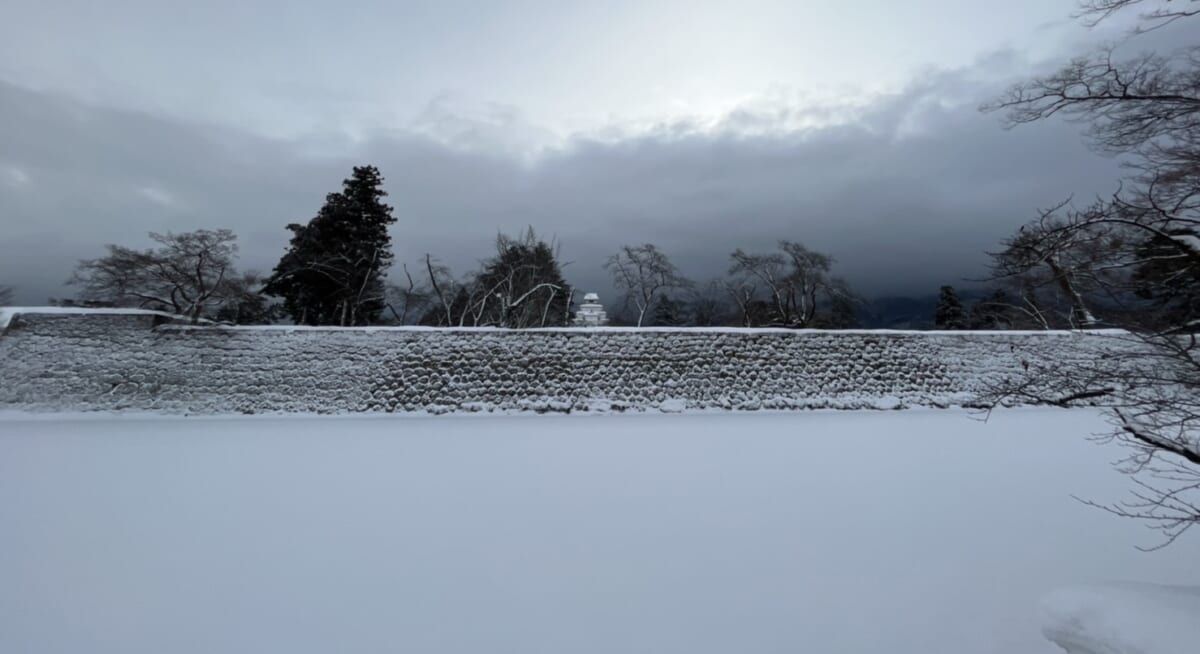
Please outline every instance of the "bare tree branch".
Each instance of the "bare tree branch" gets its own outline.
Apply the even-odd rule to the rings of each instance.
[[[166,310],[186,316],[194,323],[204,316],[214,314],[223,306],[243,296],[245,288],[231,274],[237,251],[236,238],[232,231],[223,229],[164,234],[151,233],[150,238],[160,246],[143,251],[115,245],[107,245],[108,255],[100,258],[80,261],[69,283],[80,286],[80,298],[87,301]]]
[[[637,246],[623,245],[620,252],[611,256],[605,266],[610,272],[617,289],[624,291],[626,304],[633,304],[637,311],[637,327],[643,326],[647,311],[669,291],[688,288],[692,283],[682,276],[666,254],[653,245],[649,243]]]
[[[1106,409],[1113,429],[1095,439],[1122,444],[1128,453],[1117,468],[1133,477],[1136,486],[1131,499],[1110,506],[1090,503],[1116,515],[1142,520],[1162,535],[1161,547],[1171,544],[1200,521],[1200,354],[1197,350],[1200,307],[1200,47],[1120,58],[1114,45],[1071,61],[1055,73],[1016,86],[985,110],[1004,111],[1010,127],[1061,114],[1086,125],[1086,135],[1100,152],[1125,155],[1132,176],[1109,197],[1079,210],[1067,202],[1042,212],[994,254],[993,279],[1011,281],[1034,310],[1043,305],[1068,307],[1068,326],[1091,326],[1102,323],[1125,330],[1106,337],[1075,366],[1027,360],[1023,374],[997,382],[983,400],[987,406],[1000,406],[1016,400],[1066,406],[1097,404]],[[1091,26],[1134,6],[1141,10],[1133,36],[1200,14],[1200,3],[1195,0],[1083,0],[1080,15]]]

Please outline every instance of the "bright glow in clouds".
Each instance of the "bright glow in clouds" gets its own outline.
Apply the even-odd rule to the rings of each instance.
[[[39,89],[57,89],[90,101],[240,127],[267,135],[291,137],[324,132],[359,134],[365,130],[406,128],[423,115],[430,101],[450,92],[480,106],[518,107],[523,121],[562,136],[610,127],[691,119],[714,121],[736,109],[780,92],[853,101],[902,88],[923,66],[951,68],[969,64],[981,53],[1010,46],[1026,52],[1034,43],[1058,43],[1081,30],[1068,26],[1074,0],[1021,0],[985,6],[951,0],[804,2],[792,0],[619,0],[596,2],[425,0],[397,2],[315,0],[243,2],[232,0],[191,3],[156,0],[113,0],[104,3],[54,0],[6,6],[0,28],[0,78]]]
[[[18,188],[26,186],[30,184],[32,179],[30,175],[22,169],[14,165],[5,165],[0,167],[0,176],[7,185],[13,188]]]
[[[136,193],[143,198],[153,203],[164,207],[168,207],[175,204],[175,199],[168,191],[154,186],[144,186],[136,189]]]

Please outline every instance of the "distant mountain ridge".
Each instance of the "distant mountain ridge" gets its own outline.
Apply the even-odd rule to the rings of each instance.
[[[934,329],[934,316],[938,300],[937,293],[924,296],[913,297],[907,296],[888,296],[868,300],[858,315],[863,328],[896,329]],[[958,291],[965,309],[969,310],[971,306],[984,292],[968,289],[963,289]]]

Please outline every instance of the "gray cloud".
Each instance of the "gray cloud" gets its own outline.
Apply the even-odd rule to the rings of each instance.
[[[608,288],[600,264],[620,243],[652,241],[671,254],[686,272],[703,279],[723,272],[733,247],[768,248],[778,238],[795,239],[836,255],[840,272],[869,294],[928,293],[937,286],[979,274],[985,250],[1039,208],[1073,194],[1108,193],[1119,173],[1115,164],[1085,149],[1075,126],[1052,122],[1004,132],[996,116],[980,115],[975,106],[1000,90],[995,80],[1015,65],[1012,55],[996,55],[959,71],[927,71],[900,93],[879,97],[866,105],[795,108],[759,104],[739,109],[714,126],[677,121],[636,133],[576,135],[533,158],[516,153],[510,131],[542,136],[512,108],[499,106],[481,117],[458,116],[441,101],[432,102],[418,129],[369,132],[359,140],[272,140],[238,130],[89,105],[61,96],[0,82],[0,281],[18,286],[18,300],[35,303],[59,294],[76,258],[98,255],[104,242],[140,244],[146,231],[225,226],[241,234],[243,267],[270,270],[286,242],[285,223],[309,219],[355,163],[373,163],[383,170],[399,222],[394,233],[398,261],[414,261],[428,251],[462,271],[485,255],[497,230],[515,231],[529,225],[561,242],[570,280],[585,288]],[[822,127],[793,128],[797,115],[834,121]]]

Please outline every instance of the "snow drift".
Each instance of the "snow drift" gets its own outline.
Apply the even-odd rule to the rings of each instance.
[[[1054,589],[1114,576],[1152,583],[1199,584],[1193,541],[1150,554],[1135,550],[1155,538],[1136,522],[1113,519],[1070,498],[1073,493],[1101,501],[1124,496],[1128,479],[1107,466],[1113,452],[1084,438],[1107,425],[1098,411],[1020,408],[997,412],[985,423],[962,411],[734,413],[679,415],[386,417],[362,414],[330,417],[0,416],[0,652],[48,654],[152,654],[388,652],[446,654],[509,652],[529,654],[1064,654],[1043,636],[1036,602]],[[1132,627],[1194,629],[1194,613],[1129,616]],[[1183,650],[1133,650],[1122,654],[1196,653],[1194,636]]]

